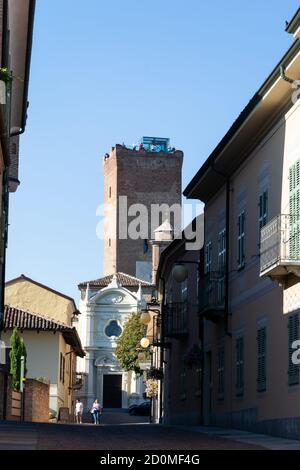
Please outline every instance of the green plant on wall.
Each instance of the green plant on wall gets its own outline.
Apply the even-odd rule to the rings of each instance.
[[[27,354],[25,344],[23,338],[21,338],[16,328],[15,328],[11,336],[10,341],[11,350],[10,353],[10,373],[12,377],[12,386],[14,390],[19,391],[21,383],[21,357],[24,356],[25,362],[25,366],[24,373],[25,377],[27,372],[26,367],[26,362]]]
[[[140,323],[140,314],[132,314],[128,321],[126,323],[124,327],[123,331],[121,335],[117,341],[116,356],[122,368],[127,371],[133,371],[137,373],[137,374],[141,374],[141,370],[139,366],[138,354],[139,352],[141,339],[145,336],[146,332],[146,327]]]
[[[13,78],[11,72],[6,68],[0,68],[0,80],[6,83],[7,84],[11,83],[11,82]]]

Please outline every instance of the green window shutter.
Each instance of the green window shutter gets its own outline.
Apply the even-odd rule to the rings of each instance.
[[[290,231],[289,240],[289,256],[291,260],[300,260],[300,194],[300,160],[299,160],[289,168],[289,227]]]
[[[288,381],[289,385],[299,384],[299,365],[293,364],[292,359],[292,355],[294,351],[292,348],[292,344],[294,341],[299,339],[299,318],[297,313],[293,315],[289,316],[288,325],[288,342],[289,340],[288,349],[289,347],[288,353],[289,357],[288,370]]]
[[[243,267],[245,263],[245,211],[244,211],[238,215],[238,265],[239,267]]]
[[[259,197],[259,227],[260,229],[265,226],[267,222],[268,212],[268,190],[265,190]]]
[[[261,392],[266,390],[266,327],[258,329],[257,334],[257,391]]]

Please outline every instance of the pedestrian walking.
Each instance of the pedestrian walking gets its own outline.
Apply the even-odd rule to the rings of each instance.
[[[94,424],[100,424],[100,416],[102,409],[99,400],[96,399],[93,404],[92,407],[91,412],[93,416]]]
[[[83,404],[80,399],[77,399],[76,402],[75,409],[75,413],[76,421],[78,424],[82,424],[83,410],[84,409]]]

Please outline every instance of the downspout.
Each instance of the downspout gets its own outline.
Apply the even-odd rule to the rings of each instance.
[[[295,82],[296,81],[292,79],[285,74],[285,68],[282,66],[280,66],[280,78],[287,82],[291,84],[294,84]]]

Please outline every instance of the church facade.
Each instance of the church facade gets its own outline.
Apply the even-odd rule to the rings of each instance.
[[[127,372],[121,369],[116,358],[115,353],[118,338],[122,333],[124,325],[132,313],[136,313],[146,304],[142,294],[142,290],[149,291],[153,287],[149,283],[121,273],[117,273],[111,276],[80,284],[81,295],[80,308],[81,313],[78,325],[78,329],[86,356],[78,361],[78,369],[85,374],[84,387],[78,396],[82,399],[86,410],[90,408],[95,398],[99,399],[104,408],[128,408],[131,404],[143,402],[144,389],[143,376],[139,376],[132,372]]]

